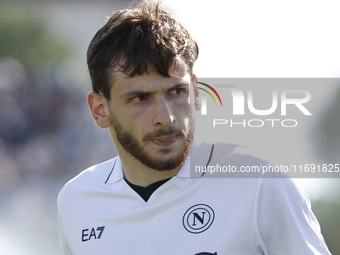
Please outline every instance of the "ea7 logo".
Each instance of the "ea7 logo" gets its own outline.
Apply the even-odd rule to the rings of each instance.
[[[83,229],[82,232],[82,242],[88,241],[92,239],[90,238],[96,239],[100,239],[104,230],[105,226],[102,226],[100,227],[90,229],[92,230],[88,229]]]

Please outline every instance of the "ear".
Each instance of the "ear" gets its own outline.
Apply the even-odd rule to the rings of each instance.
[[[88,105],[94,120],[97,126],[101,128],[106,128],[110,126],[112,122],[108,104],[107,101],[104,96],[95,92],[90,92],[88,95],[87,99]]]
[[[194,87],[193,86],[195,98],[198,98],[199,96],[199,92],[197,88],[197,86],[198,80],[196,75],[194,73],[192,76],[192,83]]]

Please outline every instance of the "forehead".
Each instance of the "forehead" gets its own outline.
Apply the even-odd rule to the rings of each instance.
[[[111,78],[112,84],[111,92],[112,96],[119,96],[132,91],[135,90],[151,91],[164,90],[179,83],[188,84],[189,86],[191,76],[188,72],[185,63],[177,63],[176,68],[169,71],[170,77],[165,77],[153,70],[148,73],[144,73],[143,75],[139,75],[134,77],[130,77],[122,72],[116,70],[111,73]]]

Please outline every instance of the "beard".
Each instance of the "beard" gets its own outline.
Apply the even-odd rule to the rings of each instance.
[[[189,122],[187,125],[186,131],[182,129],[176,128],[172,126],[163,129],[159,129],[154,132],[149,133],[145,135],[142,141],[144,142],[149,140],[150,138],[154,139],[161,136],[173,135],[177,135],[179,138],[183,138],[184,140],[182,148],[173,156],[167,159],[158,159],[149,154],[143,146],[139,143],[137,139],[132,133],[128,131],[124,131],[124,128],[120,124],[115,116],[111,111],[111,117],[115,130],[117,139],[126,152],[146,166],[152,169],[160,171],[168,171],[176,168],[183,164],[187,158],[189,153],[191,144],[193,140],[194,132],[195,120],[193,115],[190,111]],[[159,151],[165,155],[172,150],[168,148],[161,148]]]

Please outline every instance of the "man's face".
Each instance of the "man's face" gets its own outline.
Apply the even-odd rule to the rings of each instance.
[[[156,73],[145,74],[131,78],[120,72],[114,72],[115,80],[111,92],[111,98],[109,106],[113,128],[110,128],[112,136],[117,148],[118,152],[122,149],[148,167],[160,171],[174,169],[182,164],[187,157],[193,137],[194,127],[194,118],[190,106],[190,75],[183,71],[179,70],[176,75],[169,77],[164,77]]]

